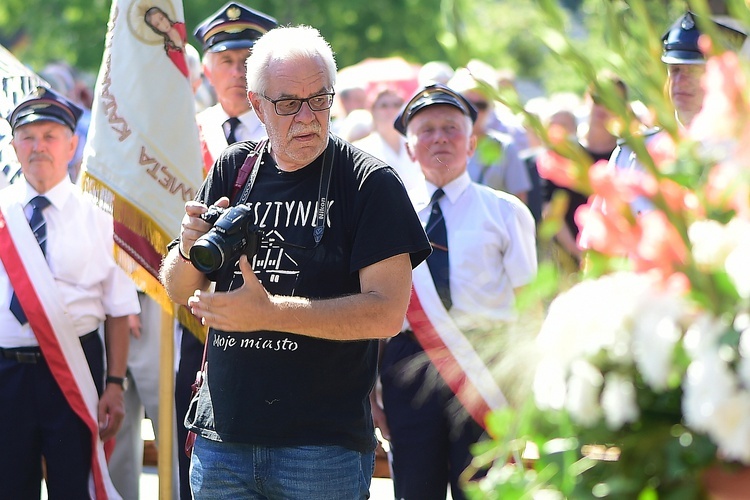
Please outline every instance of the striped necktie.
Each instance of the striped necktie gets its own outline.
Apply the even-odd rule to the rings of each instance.
[[[450,280],[448,247],[447,230],[444,218],[439,203],[439,199],[443,197],[445,193],[440,187],[433,194],[431,200],[431,211],[426,228],[426,232],[433,249],[427,260],[428,267],[432,276],[437,291],[446,310],[450,309],[452,305],[450,289]]]
[[[50,201],[44,196],[35,196],[29,203],[32,207],[32,213],[29,224],[44,255],[46,255],[46,238],[47,240],[46,223],[42,211],[50,205]],[[21,325],[28,323],[27,318],[14,291],[10,305],[10,309]]]

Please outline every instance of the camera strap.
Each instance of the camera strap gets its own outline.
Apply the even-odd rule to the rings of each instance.
[[[334,139],[330,135],[328,145],[324,151],[319,186],[318,199],[316,205],[316,219],[313,231],[315,246],[319,244],[323,236],[328,210],[328,195],[332,173],[334,156]],[[262,157],[267,140],[258,141],[255,149],[248,155],[239,172],[235,182],[232,196],[235,205],[245,203],[248,198],[258,172],[261,162],[256,161]],[[236,200],[238,192],[242,189],[241,196]]]
[[[249,153],[239,171],[233,187],[232,197],[234,205],[244,203],[247,199],[251,190],[258,172],[260,164],[259,160],[263,154],[267,140],[263,139],[257,143],[254,149]],[[236,199],[237,195],[243,187],[245,188],[240,199]]]
[[[329,190],[333,164],[334,150],[333,137],[329,136],[328,144],[324,153],[319,188],[318,201],[316,207],[317,218],[313,230],[313,235],[316,247],[322,239],[326,222],[328,207],[328,194]]]

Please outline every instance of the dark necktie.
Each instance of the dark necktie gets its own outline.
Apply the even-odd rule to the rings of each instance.
[[[439,188],[433,194],[431,200],[431,212],[427,223],[426,230],[427,235],[431,243],[433,250],[427,259],[427,263],[437,291],[445,308],[450,309],[452,305],[452,301],[450,292],[449,261],[447,233],[445,221],[438,200],[445,195],[443,190]]]
[[[230,117],[225,123],[229,124],[229,131],[226,136],[228,145],[233,144],[238,141],[235,134],[238,126],[242,122],[236,117]]]
[[[46,223],[42,213],[43,210],[50,205],[50,201],[45,196],[36,196],[30,202],[33,208],[29,224],[41,248],[43,254],[46,254],[46,241],[47,237],[46,228]],[[27,318],[14,291],[10,305],[10,309],[21,325],[27,324]]]

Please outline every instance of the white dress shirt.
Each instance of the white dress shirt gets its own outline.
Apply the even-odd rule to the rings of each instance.
[[[132,281],[114,261],[113,221],[111,216],[95,205],[66,176],[64,180],[43,195],[52,202],[43,212],[47,230],[46,258],[67,311],[75,328],[75,334],[80,336],[97,329],[106,316],[119,317],[140,312],[136,289]],[[0,347],[8,348],[39,345],[28,323],[21,325],[9,309],[13,291],[4,266],[0,263]],[[23,178],[0,192],[0,196],[23,205],[28,220],[33,209],[28,202],[38,194]]]
[[[230,118],[219,103],[197,114],[196,119],[201,131],[202,136],[206,143],[211,157],[215,160],[228,145],[226,138],[227,132],[224,128],[224,123]],[[235,136],[238,141],[244,141],[248,140],[257,141],[268,136],[264,127],[251,107],[247,112],[239,116],[240,123],[235,131]]]
[[[425,181],[420,167],[418,163],[412,161],[406,150],[406,140],[402,139],[400,142],[399,152],[394,151],[386,141],[376,131],[364,138],[351,143],[356,147],[374,156],[393,168],[397,173],[401,179],[411,199],[421,198],[425,191]]]
[[[508,320],[514,318],[514,289],[531,282],[537,271],[537,262],[534,219],[526,205],[514,196],[483,186],[471,181],[467,172],[460,176],[442,188],[446,194],[438,201],[446,223],[449,250],[450,284],[452,306],[449,312],[457,325],[467,327],[478,321]],[[429,198],[437,187],[426,181],[427,193],[424,198],[415,201],[415,207],[422,222],[426,224],[430,214]]]

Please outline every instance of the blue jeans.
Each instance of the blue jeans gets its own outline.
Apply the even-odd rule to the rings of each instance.
[[[190,484],[194,499],[222,499],[233,500],[240,498],[247,500],[259,499],[310,500],[349,500],[369,498],[369,489],[374,468],[375,452],[362,453],[342,447],[330,446],[270,447],[243,444],[214,442],[199,436],[196,441],[190,465]]]

